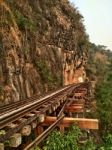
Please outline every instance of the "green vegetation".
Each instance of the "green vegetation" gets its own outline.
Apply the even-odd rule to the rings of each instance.
[[[30,51],[30,49],[26,48],[24,48],[23,51],[26,56]]]
[[[101,45],[96,46],[95,44],[91,43],[89,45],[88,57],[87,68],[87,74],[91,80],[93,80],[97,79],[97,82],[100,83],[104,81],[105,79],[105,75],[106,77],[107,73],[111,71],[111,66],[112,62],[111,64],[112,58],[112,53],[109,49],[108,51],[105,46]]]
[[[0,20],[1,22],[0,26],[5,28],[1,31],[0,40],[0,60],[2,60],[9,55],[9,50],[17,52],[18,56],[21,52],[18,47],[13,37],[10,32],[10,27],[12,26],[15,28],[13,20],[14,18],[23,37],[20,36],[19,42],[20,40],[21,48],[25,56],[23,61],[24,63],[26,58],[28,62],[34,62],[34,64],[40,77],[40,85],[48,84],[48,89],[50,90],[61,85],[62,79],[60,71],[60,67],[57,67],[58,62],[56,60],[57,54],[53,61],[49,55],[50,51],[47,52],[46,46],[50,50],[54,49],[56,51],[59,47],[63,50],[73,50],[76,52],[76,56],[73,56],[75,61],[76,58],[79,59],[84,57],[84,53],[87,55],[88,46],[89,48],[88,54],[89,56],[87,68],[87,74],[91,80],[97,81],[96,94],[96,111],[92,115],[99,118],[100,122],[100,131],[99,138],[101,141],[99,148],[95,145],[92,138],[89,138],[82,147],[78,142],[82,134],[80,130],[74,125],[63,134],[55,130],[45,141],[44,150],[92,150],[96,149],[101,150],[112,150],[112,70],[112,52],[106,49],[106,47],[102,45],[97,45],[89,43],[88,36],[85,31],[85,28],[83,24],[83,17],[78,10],[67,1],[55,0],[57,1],[49,0],[30,1],[25,1],[5,0],[6,3],[10,11],[6,10],[3,8],[0,10],[2,15]],[[38,57],[37,50],[38,46],[46,49],[46,55],[44,60],[43,56],[43,51]],[[9,75],[6,74],[2,81],[6,82]],[[57,70],[53,70],[52,65],[56,66]],[[0,87],[0,95],[2,92],[3,87]],[[0,63],[4,69],[5,64]],[[35,84],[38,84],[32,82],[30,87]],[[36,82],[37,74],[34,77]],[[19,38],[19,30],[17,34]],[[35,148],[37,150],[40,148]],[[16,84],[19,85],[19,82]],[[2,42],[2,38],[4,39]],[[9,37],[6,36],[9,35]]]
[[[79,147],[79,150],[96,150],[96,146],[97,148],[96,144],[93,143],[93,139],[90,137],[84,144],[82,147]]]
[[[92,138],[89,138],[88,141],[87,139],[83,145],[79,144],[80,137],[84,135],[82,133],[81,131],[76,125],[72,125],[64,134],[62,134],[58,131],[56,130],[51,133],[45,141],[44,143],[44,147],[41,149],[46,150],[95,150],[96,147],[92,140]],[[39,149],[34,149],[37,150]]]
[[[102,135],[104,135],[109,132],[110,134],[112,131],[112,95],[112,69],[111,71],[112,65],[112,52],[108,50],[106,50],[106,47],[102,45],[100,45],[96,46],[95,44],[91,44],[90,46],[89,55],[88,64],[88,68],[87,72],[90,78],[96,80],[97,85],[95,90],[96,108],[96,112],[94,115],[99,118],[101,126],[100,131]]]
[[[87,72],[91,80],[95,80],[97,84],[96,83],[95,93],[96,105],[96,109],[93,115],[94,116],[99,119],[100,122],[99,135],[98,135],[101,142],[101,147],[100,145],[99,150],[111,150],[112,148],[112,69],[112,53],[111,51],[106,49],[106,47],[101,45],[96,46],[95,44],[91,44],[90,47],[89,53],[88,68]]]
[[[31,32],[35,31],[36,26],[34,22],[29,18],[27,18],[24,16],[22,15],[24,14],[22,14],[18,11],[16,9],[15,14],[16,20],[19,28],[21,29],[19,30],[23,30],[27,29],[31,31]]]
[[[76,126],[71,126],[68,131],[64,134],[59,133],[61,132],[55,131],[47,138],[47,139],[45,143],[45,145],[44,150],[75,150],[73,149],[77,150],[78,148],[78,144],[77,142],[81,134],[81,133],[78,127]]]
[[[98,144],[93,142],[93,138],[89,137],[90,138],[86,140],[83,144],[79,144],[80,138],[80,137],[84,135],[83,134],[79,128],[77,126],[73,125],[63,134],[60,133],[60,132],[56,130],[51,133],[48,137],[43,144],[45,146],[42,149],[43,150],[112,150],[112,135],[110,134],[106,135],[108,136],[103,136],[101,145]],[[41,150],[41,148],[38,147],[33,150]]]
[[[105,81],[101,83],[101,84],[97,86],[96,91],[97,108],[97,113],[99,118],[101,122],[102,132],[105,132],[103,133],[110,131],[110,128],[111,130],[112,131],[111,127],[112,129],[112,79],[111,81],[105,80]]]
[[[50,89],[54,88],[52,87],[57,85],[62,83],[60,81],[61,79],[61,77],[58,77],[54,74],[53,74],[51,69],[48,65],[46,61],[43,59],[37,58],[39,59],[35,62],[34,63],[38,72],[40,75],[41,79],[43,83],[47,83]]]
[[[30,150],[42,150],[38,147],[34,148]]]
[[[96,100],[97,112],[97,116],[99,117],[100,123],[100,134],[102,138],[101,137],[102,142],[102,149],[100,150],[112,150],[112,77],[111,70],[108,70],[107,74],[105,76],[105,80],[98,85],[97,84],[96,93],[96,98],[97,102]]]
[[[104,136],[103,139],[103,143],[100,149],[101,150],[112,150],[112,134],[107,134],[107,136]]]

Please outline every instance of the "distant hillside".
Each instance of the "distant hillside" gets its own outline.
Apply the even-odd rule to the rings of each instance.
[[[91,80],[96,80],[97,82],[101,82],[103,79],[104,81],[104,79],[106,75],[107,74],[111,71],[112,67],[111,69],[112,63],[112,51],[108,50],[107,50],[105,46],[101,45],[96,46],[95,44],[91,43],[90,44],[88,52],[88,61],[86,71],[87,69],[87,74]]]

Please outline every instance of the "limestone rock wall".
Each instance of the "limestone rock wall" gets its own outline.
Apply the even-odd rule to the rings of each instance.
[[[86,64],[86,58],[88,58],[84,56],[82,52],[82,56],[80,58],[76,59],[76,56],[75,51],[64,51],[63,56],[63,84],[66,85],[72,84],[75,83],[79,83],[83,82],[87,79],[86,74],[85,68],[84,67]]]
[[[21,100],[30,97],[35,94],[39,95],[41,94],[57,88],[63,85],[72,84],[70,83],[78,82],[78,80],[83,80],[81,79],[83,72],[84,60],[87,56],[87,45],[88,39],[82,22],[83,18],[77,10],[77,9],[70,5],[70,3],[66,0],[54,0],[56,1],[48,0],[10,0],[1,0],[0,3],[0,105],[2,105]],[[76,73],[80,71],[82,73]]]

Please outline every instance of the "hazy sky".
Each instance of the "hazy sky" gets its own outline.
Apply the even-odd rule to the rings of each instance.
[[[77,6],[80,12],[83,16],[85,21],[84,22],[86,29],[86,30],[89,35],[91,43],[92,42],[96,44],[104,45],[108,47],[108,48],[112,50],[112,0],[70,0],[71,2],[75,4],[76,8]]]

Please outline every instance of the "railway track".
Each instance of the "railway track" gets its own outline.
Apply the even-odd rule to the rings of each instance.
[[[0,130],[6,130],[6,132],[4,135],[0,135],[0,143],[2,143],[10,138],[13,134],[18,132],[26,125],[30,124],[34,121],[41,115],[43,114],[44,115],[51,109],[56,108],[54,107],[59,107],[59,105],[62,105],[62,109],[59,114],[57,120],[53,125],[54,126],[49,127],[49,128],[43,135],[39,140],[37,137],[37,140],[42,141],[40,140],[47,136],[48,133],[60,122],[62,115],[59,115],[62,114],[63,108],[65,105],[67,96],[73,91],[78,88],[84,86],[85,86],[89,83],[79,83],[81,84],[70,85],[53,92],[53,93],[48,94],[44,97],[42,97],[38,98],[38,94],[33,97],[23,101],[22,103],[20,102],[15,102],[14,104],[10,104],[1,108],[0,111]],[[11,123],[14,124],[18,123],[17,124],[17,126],[13,127],[9,127],[7,131],[7,126],[10,126]],[[20,122],[21,118],[25,119],[25,121]],[[31,117],[29,114],[32,114]],[[52,110],[55,111],[55,110],[56,109]],[[19,119],[19,123],[16,122],[18,122]],[[29,117],[27,116],[29,115]]]
[[[38,109],[40,108],[42,104],[44,104],[54,98],[59,95],[61,95],[62,92],[66,92],[66,90],[67,90],[72,87],[66,87],[60,90],[55,92],[55,93],[47,95],[46,97],[40,99],[39,98],[37,102],[36,100],[31,103],[26,105],[27,104],[22,105],[24,106],[20,108],[15,108],[15,110],[11,111],[13,110],[9,108],[11,107],[6,108],[6,110],[4,108],[4,114],[1,114],[0,117],[0,129],[2,128],[9,123],[16,120],[18,118],[22,117],[27,113],[31,112],[33,110]],[[5,111],[8,109],[10,109],[10,110],[9,112]]]
[[[51,91],[47,93],[42,95],[43,96],[35,95],[31,97],[20,101],[14,102],[12,104],[8,104],[0,107],[0,116],[3,115],[3,114],[11,111],[22,107],[27,104],[29,104],[33,102],[38,100],[39,99],[51,94],[51,93],[55,93],[57,90],[52,90],[54,91]],[[59,89],[58,90],[59,90],[63,89],[61,88]],[[65,87],[67,87],[66,85]]]

